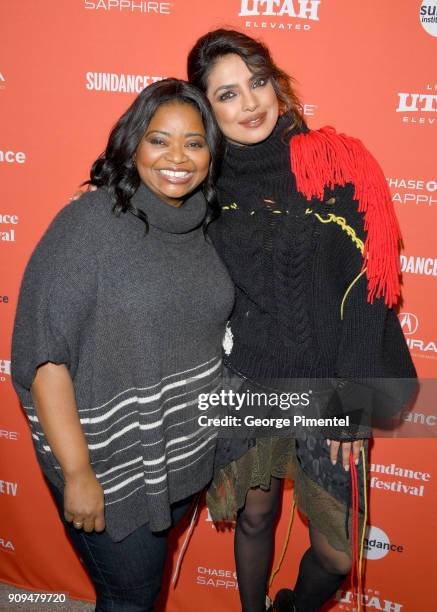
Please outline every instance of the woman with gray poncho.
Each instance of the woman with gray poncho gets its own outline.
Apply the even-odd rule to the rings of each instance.
[[[192,496],[210,481],[217,433],[198,424],[198,394],[215,390],[221,382],[221,342],[233,299],[233,286],[224,267],[204,233],[213,202],[212,186],[221,136],[204,96],[185,82],[169,79],[145,89],[114,127],[104,154],[94,163],[90,178],[98,190],[65,207],[56,217],[32,255],[23,279],[13,338],[13,381],[30,423],[36,454],[70,536],[88,570],[97,590],[97,610],[151,610],[159,592],[166,553],[166,530],[182,516]]]

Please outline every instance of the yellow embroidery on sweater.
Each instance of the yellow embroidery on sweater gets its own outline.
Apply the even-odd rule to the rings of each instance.
[[[226,205],[222,206],[222,210],[233,210],[238,209],[238,206],[235,202],[229,205]]]
[[[366,272],[367,268],[364,268],[350,284],[345,293],[342,300],[341,305],[340,312],[341,316],[341,320],[343,320],[344,316],[344,305],[348,295],[350,291],[355,284],[365,272]]]
[[[325,224],[333,222],[340,226],[343,231],[345,231],[360,251],[363,256],[364,252],[364,242],[357,236],[356,232],[352,226],[348,225],[345,218],[329,213],[327,218],[323,218],[320,214],[314,213],[315,216],[320,222]],[[342,300],[340,309],[341,321],[344,317],[344,306],[348,295],[351,290],[365,272],[367,268],[364,268],[350,284],[346,290]],[[305,212],[308,214],[312,214],[314,210],[307,208]]]
[[[355,231],[352,226],[348,225],[345,218],[329,213],[327,218],[323,218],[320,214],[314,213],[315,217],[321,222],[325,224],[333,222],[340,226],[342,230],[346,232],[363,255],[364,251],[364,244],[362,240],[357,236]],[[304,211],[308,214],[313,213],[312,209],[308,208]]]

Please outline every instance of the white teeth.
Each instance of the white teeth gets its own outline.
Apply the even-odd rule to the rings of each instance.
[[[190,173],[186,171],[174,171],[166,169],[162,169],[158,172],[167,176],[172,177],[180,178],[185,177]]]

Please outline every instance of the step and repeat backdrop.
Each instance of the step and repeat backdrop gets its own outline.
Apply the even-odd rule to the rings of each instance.
[[[0,0],[0,376],[0,581],[35,590],[65,592],[76,598],[92,600],[95,592],[65,535],[35,460],[27,424],[12,388],[10,376],[10,343],[15,309],[23,269],[35,245],[54,215],[88,175],[90,164],[103,149],[110,128],[141,89],[166,76],[184,77],[187,52],[200,35],[217,27],[230,26],[266,41],[278,63],[296,79],[310,127],[331,126],[362,139],[382,164],[402,228],[404,243],[401,259],[403,296],[398,315],[424,387],[412,412],[402,415],[409,433],[394,439],[375,439],[370,460],[370,526],[366,539],[366,575],[362,603],[369,610],[416,612],[437,609],[437,596],[435,587],[437,479],[437,406],[431,378],[437,377],[437,254],[435,237],[437,229],[437,0],[402,0],[223,0],[217,3],[206,0]],[[168,612],[239,611],[238,590],[232,551],[232,529],[218,533],[203,506],[186,554],[176,589],[167,580],[159,608]],[[272,590],[294,584],[300,557],[309,542],[303,518],[296,515],[285,559]],[[292,498],[292,483],[286,483],[276,541],[275,564],[279,558],[289,521]],[[356,598],[346,583],[326,609],[352,611],[357,609]],[[169,577],[185,534],[181,528],[174,536],[167,570]]]

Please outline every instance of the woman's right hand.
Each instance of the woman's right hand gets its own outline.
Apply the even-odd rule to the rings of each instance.
[[[104,493],[90,464],[89,451],[86,439],[81,426],[76,401],[74,385],[67,365],[48,362],[38,367],[31,387],[31,391],[39,422],[46,436],[51,449],[61,468],[65,479],[64,498],[64,514],[66,521],[72,522],[77,529],[82,528],[88,532],[101,531],[105,528],[104,509]]]
[[[79,529],[83,528],[85,532],[90,532],[94,531],[99,532],[103,531],[105,527],[104,508],[104,495],[103,490],[94,473],[90,465],[80,471],[70,475],[65,475],[64,502],[64,516],[67,522],[72,522],[75,528]]]
[[[79,199],[83,194],[89,191],[93,191],[97,190],[97,187],[94,185],[88,185],[87,188],[80,190],[76,191],[70,199],[71,201],[75,201]]]

